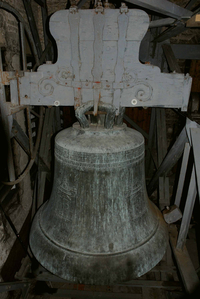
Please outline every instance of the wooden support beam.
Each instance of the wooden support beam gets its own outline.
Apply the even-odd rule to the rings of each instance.
[[[177,242],[176,248],[179,250],[183,250],[184,244],[185,246],[186,238],[188,233],[189,227],[191,220],[193,210],[196,197],[197,193],[195,175],[195,171],[194,166],[193,164],[192,175],[191,173],[190,183],[186,200],[185,206],[181,223],[181,225],[178,237]]]
[[[171,72],[181,73],[181,70],[177,62],[176,58],[170,45],[168,44],[163,44],[162,46],[164,54],[166,58],[169,68]]]
[[[191,17],[192,13],[192,12],[175,4],[165,0],[128,0],[127,2],[140,6],[165,15],[177,19],[187,18],[186,19]]]
[[[194,161],[196,175],[196,179],[198,190],[199,196],[200,194],[200,161],[199,157],[200,149],[200,128],[192,128],[190,129],[192,142],[193,147]]]
[[[37,208],[38,208],[42,205],[44,197],[45,188],[47,172],[45,168],[44,170],[43,164],[45,164],[50,170],[51,156],[50,152],[51,144],[51,139],[53,126],[54,116],[54,107],[50,108],[47,108],[46,111],[44,119],[44,123],[43,128],[41,141],[39,153],[39,158],[40,156],[38,167],[38,179],[39,185],[38,183],[37,202]]]
[[[55,297],[69,298],[70,297],[75,298],[86,299],[90,298],[109,299],[117,298],[121,299],[122,297],[125,299],[143,299],[142,294],[121,293],[119,292],[116,293],[112,292],[100,292],[88,291],[74,290],[62,289],[58,289],[55,293],[51,294]],[[51,293],[44,293],[45,297],[49,295]]]
[[[166,26],[172,25],[175,21],[175,19],[171,18],[162,18],[160,19],[151,21],[149,25],[149,28],[154,28]]]
[[[29,142],[29,138],[28,137],[22,129],[21,127],[15,119],[13,119],[12,133],[12,137],[16,138],[15,139],[26,153],[30,156]]]
[[[132,120],[125,114],[124,113],[124,118],[130,125],[141,133],[144,137],[148,139],[148,134],[141,128]]]
[[[186,6],[184,7],[189,10],[192,8],[192,7],[198,0],[190,0]]]
[[[183,152],[185,144],[188,140],[185,127],[184,127],[174,144],[166,156],[158,169],[150,182],[147,188],[149,197],[155,189],[157,185],[159,177],[160,177],[165,174],[166,175],[173,166],[177,163]]]
[[[86,0],[80,0],[77,5],[78,9],[79,9],[88,1]]]
[[[167,29],[157,36],[153,41],[156,42],[162,42],[172,37],[176,36],[181,33],[187,30],[188,28],[193,27],[200,27],[200,16],[198,13],[199,10],[198,10],[191,14],[191,18],[189,20],[185,21],[179,21],[175,23],[175,25]]]
[[[45,59],[49,52],[52,47],[52,44],[50,40],[49,41],[46,47],[42,53],[42,54],[38,62],[37,61],[35,65],[34,65],[32,70],[35,71],[38,66],[42,64],[45,60]]]
[[[30,284],[29,282],[23,281],[16,281],[12,282],[0,282],[0,293],[2,292],[6,292],[16,290],[27,288]]]
[[[187,169],[189,157],[190,151],[190,146],[188,142],[185,145],[183,156],[181,167],[179,178],[178,185],[177,187],[175,200],[174,204],[178,207],[180,207],[180,204],[183,190],[185,179],[185,177]]]
[[[187,30],[186,26],[185,28],[185,23],[181,22],[176,23],[176,26],[172,27],[171,27],[168,29],[167,29],[157,36],[153,41],[154,42],[162,42],[166,40],[171,38],[172,37],[176,36],[181,33]]]
[[[45,5],[44,2],[44,0],[33,0],[42,7]]]
[[[156,115],[157,135],[157,143],[158,161],[158,165],[161,165],[162,162],[167,153],[167,143],[166,128],[165,113],[165,109],[157,108],[156,111]],[[162,211],[166,206],[170,205],[169,196],[169,178],[164,175],[163,175],[159,177],[159,206]]]
[[[31,3],[30,0],[23,0],[23,2],[27,16],[27,17],[31,30],[35,44],[38,56],[40,58],[42,54],[42,49],[38,32],[34,16],[32,9]]]
[[[148,150],[146,156],[146,164],[145,162],[146,169],[145,174],[146,172],[146,177],[151,178],[153,174],[154,171],[155,161],[153,160],[152,149],[155,143],[155,138],[156,118],[156,108],[152,108],[151,111],[151,118],[150,122],[149,135],[147,147]],[[157,163],[156,166],[157,168]]]
[[[196,60],[200,60],[200,45],[194,44],[171,44],[171,47],[174,54],[177,59],[187,59]]]
[[[122,287],[132,288],[133,287],[151,288],[162,289],[179,290],[183,289],[179,281],[166,281],[154,280],[140,279],[136,279],[127,282],[115,284],[116,285],[109,286],[111,294],[114,289]],[[41,269],[41,273],[36,276],[34,280],[41,281],[47,281],[58,282],[63,283],[64,282],[73,288],[73,286],[65,280],[43,269]],[[86,285],[87,290],[94,289],[94,286],[90,285]],[[98,296],[99,292],[95,291],[96,296]],[[76,283],[76,287],[78,288],[78,286]],[[98,289],[97,285],[95,288]],[[134,295],[133,293],[132,296]]]
[[[183,250],[179,250],[176,248],[177,240],[178,233],[175,225],[170,225],[169,234],[170,232],[170,242],[172,249],[174,255],[176,260],[181,277],[185,288],[188,293],[192,293],[199,284],[199,279],[189,256],[186,246],[183,247]]]
[[[3,185],[5,186],[0,186],[0,203],[2,203],[9,193],[12,187],[13,186],[7,185]]]
[[[26,49],[25,34],[24,24],[21,21],[20,23],[20,39],[21,45],[22,59],[23,71],[26,71],[27,69],[26,53]]]
[[[200,27],[200,14],[197,14],[195,15],[186,22],[186,27],[192,28],[196,28]]]
[[[46,60],[52,61],[53,59],[53,49],[52,44],[47,35],[47,24],[48,16],[46,0],[44,0],[42,1],[43,5],[41,7],[42,16],[43,28],[43,34],[44,38],[45,50],[47,49],[49,50],[45,51]],[[44,50],[43,52],[40,58],[44,55]],[[49,51],[51,48],[51,52]],[[50,42],[50,47],[49,45]]]

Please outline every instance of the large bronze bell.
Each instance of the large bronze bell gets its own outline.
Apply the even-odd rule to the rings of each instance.
[[[101,105],[100,110],[108,110],[104,126],[91,123],[89,127],[83,112],[91,107],[87,105],[76,111],[81,125],[75,123],[72,128],[65,129],[56,135],[55,142],[55,169],[53,189],[49,201],[44,204],[37,213],[33,222],[30,237],[30,245],[33,253],[37,259],[46,269],[60,277],[72,282],[91,284],[111,284],[115,282],[126,281],[140,276],[152,269],[162,258],[165,252],[168,241],[168,233],[160,212],[157,208],[148,198],[145,185],[144,160],[144,137],[138,132],[129,128],[124,124],[112,127],[114,118],[114,111],[107,105]]]

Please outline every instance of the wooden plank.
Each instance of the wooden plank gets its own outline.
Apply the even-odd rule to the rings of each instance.
[[[157,143],[158,161],[158,165],[162,165],[161,164],[167,152],[167,144],[166,129],[165,114],[165,110],[163,109],[157,108],[156,110],[156,114],[157,134]],[[169,196],[169,178],[163,176],[159,178],[159,206],[162,211],[166,206],[170,205]]]
[[[174,264],[171,266],[167,265],[167,264],[163,259],[160,263],[162,264],[157,266],[156,266],[151,270],[150,271],[157,273],[161,274],[159,273],[161,272],[174,272],[175,274],[176,270],[176,266],[175,268]],[[159,278],[158,280],[160,280]]]
[[[144,288],[142,289],[143,299],[153,299],[157,298],[162,299],[168,299],[167,293],[166,291],[161,289],[148,288]]]
[[[175,265],[174,264],[172,257],[172,252],[170,246],[170,245],[169,243],[167,248],[166,255],[166,262],[170,269],[171,268]],[[178,272],[176,270],[176,272],[169,271],[165,273],[167,274],[166,276],[167,280],[172,281],[173,279],[173,274]]]
[[[179,178],[176,194],[175,200],[174,204],[178,207],[180,206],[180,202],[181,200],[182,194],[185,178],[188,162],[190,150],[190,146],[188,142],[186,142],[183,155],[181,167]]]
[[[43,33],[45,49],[42,53],[41,57],[40,58],[41,65],[45,60],[46,58],[46,61],[53,61],[54,57],[54,50],[51,42],[49,38],[48,37],[48,29],[47,31],[48,17],[47,0],[42,0],[41,10],[42,16],[43,29]]]
[[[182,250],[185,243],[188,232],[191,219],[195,201],[197,193],[196,181],[195,176],[195,168],[193,164],[192,175],[191,173],[190,183],[186,200],[186,202],[183,214],[182,220],[177,242],[177,249],[181,249]]]
[[[39,58],[41,57],[42,53],[42,49],[38,32],[37,26],[35,20],[35,19],[32,8],[30,1],[24,0],[23,1],[24,6],[27,16],[27,17],[30,27],[33,37],[36,47]]]
[[[179,282],[169,281],[165,281],[147,280],[143,280],[137,279],[139,280],[133,280],[129,282],[121,284],[117,284],[119,285],[123,285],[147,288],[158,288],[166,289],[177,290],[182,288],[180,283]]]
[[[21,127],[16,120],[15,118],[13,121],[12,133],[12,137],[16,138],[15,139],[27,154],[30,155],[29,144],[29,139],[28,137],[22,129]]]
[[[39,208],[43,203],[45,189],[46,177],[46,172],[42,171],[39,167],[38,173],[39,171],[38,176],[38,187],[37,204],[37,211]]]
[[[27,69],[26,53],[26,50],[25,35],[24,25],[21,21],[20,23],[20,37],[21,47],[22,59],[23,71],[26,71]]]
[[[147,177],[151,177],[153,173],[153,162],[152,151],[153,145],[155,142],[155,128],[156,122],[155,124],[156,117],[155,119],[156,114],[156,110],[157,109],[153,108],[151,110],[151,117],[149,131],[148,146],[147,144],[148,151],[146,157],[146,175]]]
[[[163,263],[163,262],[170,268],[172,264],[170,259],[170,262],[169,259],[169,253],[171,253],[170,245],[168,245],[167,249],[164,256],[163,257],[161,263]],[[163,281],[167,281],[171,280],[169,278],[169,272],[163,271],[161,273],[160,271],[161,277],[161,279],[159,280]]]
[[[174,54],[177,59],[187,59],[196,60],[200,60],[200,45],[198,44],[171,44],[171,47]]]
[[[54,115],[53,128],[53,132],[57,132],[56,133],[60,130],[61,130],[61,117],[60,113],[61,115],[60,107],[54,107]]]
[[[164,174],[166,175],[171,168],[175,165],[181,156],[184,149],[185,144],[188,140],[185,127],[184,127],[177,139],[162,162],[152,179],[148,186],[148,193],[150,196],[155,189],[156,188],[159,177],[163,175]]]
[[[143,299],[150,299],[150,295],[149,292],[150,292],[149,288],[144,288],[143,287],[142,292]]]
[[[46,110],[43,127],[41,142],[39,153],[40,158],[41,157],[48,167],[49,169],[50,167],[50,142],[52,131],[52,127],[54,119],[54,110],[51,108],[47,108]]]
[[[181,70],[177,62],[176,58],[170,45],[168,44],[163,44],[162,46],[167,62],[169,66],[170,71],[173,72],[181,73]]]
[[[192,128],[190,129],[192,142],[193,147],[194,161],[196,176],[196,180],[198,189],[198,193],[200,196],[200,162],[199,158],[200,148],[200,128]]]
[[[162,19],[153,20],[150,22],[149,27],[150,28],[154,28],[166,26],[171,25],[176,21],[172,18],[160,18]]]
[[[18,234],[18,238],[16,238],[12,247],[9,252],[8,256],[2,268],[1,269],[1,276],[3,280],[3,281],[7,281],[14,280],[16,272],[20,269],[22,257],[23,258],[27,256],[28,240],[31,218],[31,212],[30,210],[27,216],[23,221],[22,227],[21,227],[19,231],[15,231],[15,235],[16,233]],[[29,253],[29,257],[30,259],[30,255]],[[11,225],[11,223],[8,224]]]
[[[191,91],[194,92],[198,92],[199,94],[200,90],[200,59],[198,60],[193,60],[191,61],[190,70],[189,72],[193,79],[192,82],[192,87]]]
[[[190,0],[185,7],[186,9],[191,10],[194,5],[196,4],[197,0]]]
[[[5,292],[16,290],[27,288],[30,284],[29,282],[13,281],[15,282],[0,282],[0,293]]]
[[[53,124],[55,117],[55,108],[47,108],[46,111],[45,115],[43,128],[41,142],[39,153],[39,157],[43,160],[39,160],[38,171],[38,182],[37,199],[37,203],[36,205],[37,209],[43,204],[43,200],[44,196],[45,188],[47,174],[46,167],[44,170],[43,163],[45,163],[48,169],[49,168],[50,170],[51,160],[51,154],[50,150],[51,146],[51,137],[53,133]]]
[[[84,291],[75,290],[59,289],[53,294],[45,293],[45,295],[50,295],[50,298],[64,297],[65,298],[69,297],[78,298],[88,299],[89,298],[103,298],[107,299],[112,298],[117,298],[121,299],[122,297],[125,299],[133,299],[133,295],[134,297],[134,299],[142,299],[142,295],[140,294],[122,293],[103,292]]]
[[[7,196],[11,190],[12,186],[10,185],[3,185],[5,186],[1,186],[0,191],[0,204],[3,203],[4,200]]]
[[[183,18],[189,18],[192,14],[192,12],[175,4],[165,0],[130,0],[126,1],[154,11],[165,15],[174,18],[178,19]]]
[[[178,290],[182,289],[181,285],[179,282],[169,281],[165,281],[149,280],[140,278],[138,279],[132,280],[127,282],[121,283],[115,284],[117,285],[110,286],[108,287],[112,289],[111,290],[116,287],[128,287],[126,288],[133,287],[152,288],[163,289]],[[38,281],[48,281],[64,283],[65,282],[66,284],[73,285],[67,282],[67,281],[56,276],[47,271],[46,272],[40,273],[35,279]],[[88,285],[87,284],[87,289],[90,289],[94,286]],[[78,287],[77,283],[76,286]]]
[[[178,250],[176,247],[178,233],[175,225],[170,225],[170,231],[169,229],[170,235],[170,241],[173,252],[174,255],[177,263],[180,274],[185,288],[188,293],[192,293],[199,283],[199,279],[197,275],[186,248],[186,246],[183,247],[183,250]]]
[[[175,25],[177,26],[171,27],[168,29],[167,29],[157,36],[156,37],[153,41],[156,42],[162,42],[166,40],[171,38],[172,37],[176,36],[181,33],[187,30],[187,28],[186,28],[184,23],[180,22]]]
[[[186,27],[191,27],[189,28],[194,27],[192,28],[200,27],[200,14],[197,14],[195,15],[189,19],[186,23]]]
[[[37,172],[35,178],[34,182],[34,186],[32,200],[31,215],[31,220],[32,220],[37,210],[37,198],[38,192],[37,194],[38,182],[38,174]]]

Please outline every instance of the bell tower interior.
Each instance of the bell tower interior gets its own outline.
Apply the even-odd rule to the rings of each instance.
[[[200,0],[130,0],[123,2],[115,0],[108,1],[86,0],[0,0],[0,134],[1,138],[0,201],[0,299],[58,298],[124,298],[153,299],[196,298],[199,291],[200,217],[199,197],[200,187],[200,20]]]

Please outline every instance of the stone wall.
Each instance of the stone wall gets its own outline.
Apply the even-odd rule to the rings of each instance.
[[[20,54],[20,50],[19,33],[18,22],[12,14],[0,8],[0,47],[4,49],[4,70],[10,71],[19,70],[21,69]],[[30,210],[32,199],[32,193],[30,181],[30,176],[29,173],[19,185],[19,192],[6,204],[5,209],[6,214],[8,215],[15,226],[16,230],[20,232]],[[11,250],[16,241],[16,237],[2,212],[0,215],[0,250],[1,254],[0,259],[0,281],[2,281],[2,269],[10,257],[14,259],[14,263],[18,263],[18,256],[14,257],[13,252],[11,257]],[[16,177],[23,171],[26,166],[28,161],[28,157],[17,143],[13,139],[12,143],[14,163],[15,167]],[[10,0],[3,2],[7,2],[20,12],[27,23],[27,20],[22,0]],[[24,110],[13,116],[24,130],[26,129]],[[1,298],[6,298],[8,294],[6,292],[1,294]]]

